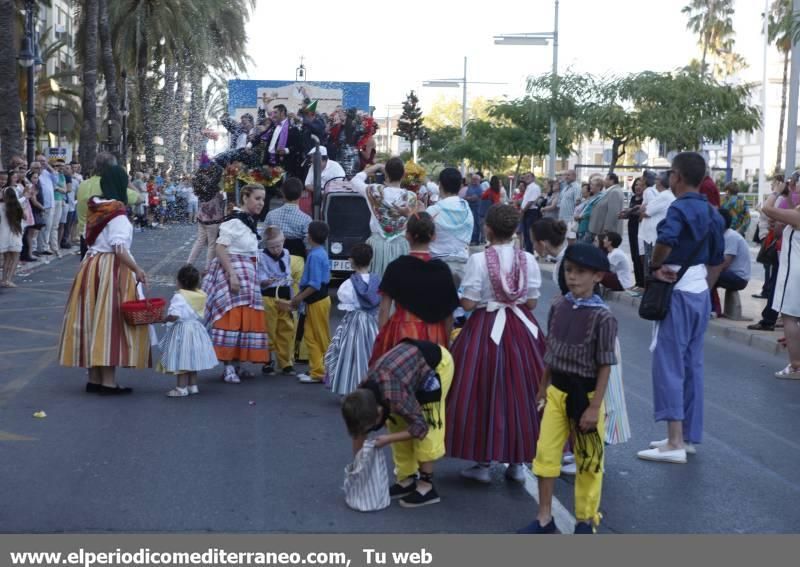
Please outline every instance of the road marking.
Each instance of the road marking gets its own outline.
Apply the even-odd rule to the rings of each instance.
[[[187,245],[185,244],[178,247],[160,261],[154,266],[148,270],[147,269],[148,275],[151,273],[156,273],[163,267],[174,259],[179,253],[183,252]]]
[[[10,355],[26,353],[49,351],[58,348],[55,344],[54,346],[23,349],[8,350],[4,351],[0,351],[0,355]]]
[[[56,357],[54,351],[50,351],[37,358],[37,363],[27,370],[27,372],[18,378],[7,383],[4,387],[0,389],[0,407],[8,401],[17,393],[35,379],[52,364],[56,362]]]
[[[4,313],[13,312],[18,312],[23,311],[25,312],[32,311],[63,310],[64,305],[60,303],[49,306],[35,307],[4,308],[0,306],[0,312]]]
[[[23,285],[15,289],[15,293],[26,291],[29,292],[52,294],[68,295],[69,292],[61,290],[42,289],[31,287],[27,287]]]
[[[27,332],[35,334],[39,334],[51,336],[60,337],[60,333],[56,333],[52,332],[13,326],[5,325],[0,325],[0,329],[15,331]]]
[[[559,531],[563,534],[570,534],[574,533],[574,527],[576,523],[576,519],[563,505],[554,495],[552,505],[552,515]],[[525,474],[525,479],[524,488],[535,501],[539,505],[538,479],[527,467],[523,467]]]
[[[23,436],[0,430],[0,442],[13,442],[20,441],[24,442],[29,441],[36,441],[37,439],[33,437]]]

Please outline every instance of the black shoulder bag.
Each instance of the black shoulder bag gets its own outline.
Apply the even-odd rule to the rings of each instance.
[[[675,285],[683,276],[698,256],[706,241],[703,239],[698,244],[692,253],[686,265],[682,266],[678,273],[676,281],[672,283],[662,281],[651,275],[648,275],[645,282],[645,287],[639,307],[639,316],[645,320],[658,321],[665,319],[670,309],[672,292]]]

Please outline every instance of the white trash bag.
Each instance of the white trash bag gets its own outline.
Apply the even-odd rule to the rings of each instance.
[[[346,505],[355,510],[364,512],[377,511],[389,507],[391,502],[389,492],[388,476],[384,456],[381,450],[375,447],[375,440],[367,440],[355,457],[354,461],[345,468],[344,488]]]

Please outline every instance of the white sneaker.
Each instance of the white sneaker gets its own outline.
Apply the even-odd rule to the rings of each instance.
[[[241,381],[238,375],[234,372],[226,372],[224,376],[224,381],[227,383],[239,384]]]
[[[645,460],[659,462],[664,462],[678,464],[683,464],[687,463],[687,454],[685,449],[671,450],[663,450],[655,448],[641,451],[637,453],[638,458]]]
[[[668,444],[669,439],[663,439],[663,440],[651,442],[648,446],[652,449],[661,449],[665,448]],[[695,455],[697,451],[696,446],[690,442],[684,441],[684,448],[687,454]]]
[[[774,376],[779,379],[800,380],[800,369],[794,369],[790,363],[784,369],[780,371],[775,373]]]
[[[177,387],[167,392],[166,397],[186,397],[190,394],[187,388]]]
[[[461,471],[460,475],[464,478],[487,484],[491,482],[491,471],[489,466],[483,466],[479,464],[477,464]]]
[[[199,394],[199,389],[197,385],[192,385],[188,386],[188,392],[190,395],[194,395]]]
[[[565,454],[564,454],[562,459],[562,463],[566,464],[570,464],[575,463],[575,457],[573,453],[567,453]]]
[[[526,475],[525,468],[523,464],[518,463],[516,464],[509,464],[505,472],[506,478],[520,483],[524,483],[526,479]]]
[[[573,456],[573,461],[568,463],[564,462],[561,467],[561,473],[567,475],[575,476],[577,473],[577,466],[575,462]]]
[[[310,375],[303,373],[297,375],[298,382],[305,384],[315,384],[322,383],[322,380],[317,380],[313,378]]]

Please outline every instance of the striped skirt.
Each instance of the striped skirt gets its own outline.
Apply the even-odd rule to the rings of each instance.
[[[535,339],[514,313],[508,312],[505,328],[498,346],[489,337],[497,314],[480,308],[471,315],[451,348],[456,370],[452,386],[447,399],[446,437],[448,456],[481,462],[525,463],[534,459],[539,432],[540,418],[536,410],[536,397],[543,372],[545,343],[542,332]],[[536,324],[535,318],[525,306],[519,308]]]
[[[401,236],[388,240],[377,234],[372,234],[366,242],[372,247],[373,253],[373,257],[370,266],[370,272],[378,275],[383,276],[389,263],[400,257],[409,253],[409,247],[408,242],[405,237]]]
[[[376,315],[360,310],[356,310],[347,312],[336,331],[324,358],[326,373],[325,383],[335,394],[346,395],[352,392],[365,379],[369,365],[369,359],[378,331]]]
[[[124,320],[120,307],[123,302],[137,300],[135,274],[112,253],[104,253],[86,257],[82,263],[73,283],[66,306],[60,341],[59,360],[62,366],[87,368],[105,366],[113,367],[150,368],[150,344],[148,326],[130,326]]]
[[[393,348],[406,338],[433,342],[447,348],[449,343],[445,321],[437,323],[427,323],[395,302],[395,312],[377,335],[369,362],[370,366],[374,363],[384,354]]]
[[[229,286],[226,272],[217,258],[213,260],[203,283],[203,290],[209,295],[206,302],[205,321],[217,358],[221,361],[247,361],[259,363],[266,363],[269,357],[264,310],[256,273],[256,259],[246,256],[231,254],[230,261],[240,283],[240,291],[236,294],[232,294]]]
[[[168,326],[165,334],[160,341],[161,356],[157,367],[157,371],[172,374],[176,374],[206,370],[214,368],[218,363],[213,344],[205,327],[200,321],[196,320],[178,321]]]
[[[622,360],[619,340],[617,339],[615,349],[617,364],[612,366],[610,375],[604,399],[605,411],[605,442],[610,445],[618,444],[626,442],[630,439],[631,433],[624,390],[622,375]]]

